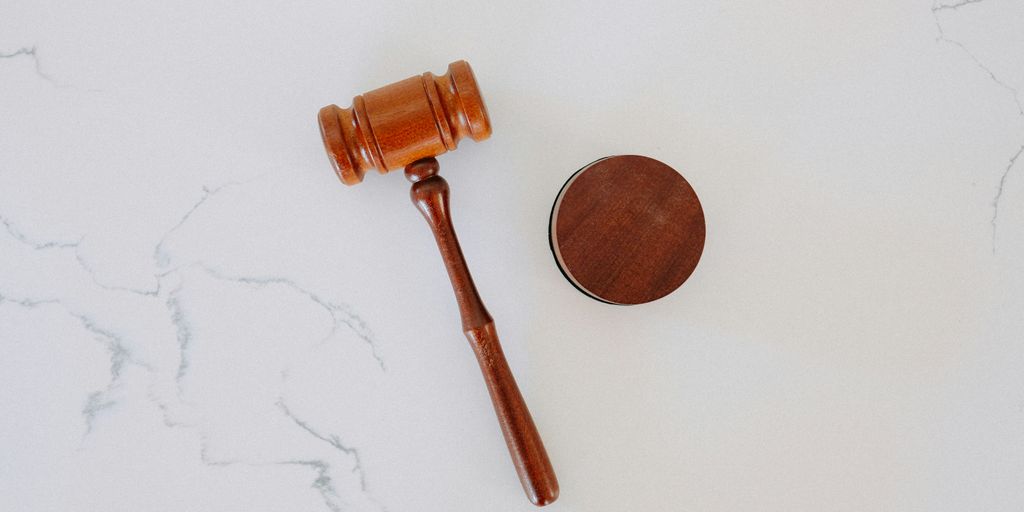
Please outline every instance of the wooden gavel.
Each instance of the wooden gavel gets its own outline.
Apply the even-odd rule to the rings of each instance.
[[[461,315],[463,330],[476,355],[513,462],[523,487],[531,502],[539,506],[552,503],[559,494],[558,483],[542,442],[502,351],[492,318],[486,309],[475,287],[451,222],[448,182],[438,174],[438,162],[434,157],[456,148],[459,141],[467,135],[479,142],[491,135],[490,122],[472,70],[466,61],[450,63],[447,74],[436,76],[429,72],[397,82],[355,97],[350,108],[342,109],[335,105],[324,106],[319,113],[319,123],[324,144],[334,169],[343,183],[350,185],[358,184],[369,169],[376,169],[382,174],[404,167],[406,178],[413,183],[410,196],[431,227],[452,284]]]

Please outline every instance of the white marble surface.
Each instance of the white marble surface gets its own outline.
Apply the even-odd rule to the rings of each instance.
[[[433,242],[399,175],[369,176],[357,189],[340,186],[327,164],[314,119],[319,106],[463,58],[473,64],[489,105],[495,136],[440,159],[453,188],[453,211],[468,259],[560,476],[562,496],[550,511],[807,510],[1021,511],[1024,504],[1024,173],[1024,3],[1016,0],[823,2],[795,1],[666,2],[631,8],[612,2],[409,4],[322,2],[57,2],[6,0],[0,14],[0,509],[41,511],[530,510],[512,471]],[[604,154],[649,154],[683,171],[701,196],[708,220],[707,251],[694,277],[676,294],[647,306],[627,308],[598,304],[575,291],[556,271],[545,239],[549,206],[563,180],[578,167]]]

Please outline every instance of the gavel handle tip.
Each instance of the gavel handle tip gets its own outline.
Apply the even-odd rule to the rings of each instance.
[[[523,488],[530,501],[537,506],[544,506],[556,500],[559,492],[557,479],[541,438],[502,351],[493,320],[477,328],[467,329],[465,333],[476,355],[512,460]]]

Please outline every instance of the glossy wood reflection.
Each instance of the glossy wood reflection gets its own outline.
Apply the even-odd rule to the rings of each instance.
[[[341,108],[333,104],[321,108],[318,117],[322,138],[332,165],[341,181],[349,186],[359,183],[368,170],[375,169],[383,174],[423,158],[436,156],[455,149],[461,139],[468,137],[480,142],[491,135],[490,121],[472,69],[466,61],[457,61],[450,64],[446,73],[440,76],[427,72],[354,97],[350,108]]]

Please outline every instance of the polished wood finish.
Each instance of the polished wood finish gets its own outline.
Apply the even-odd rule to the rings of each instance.
[[[464,332],[475,353],[489,391],[500,426],[521,483],[531,502],[539,506],[549,504],[557,498],[559,491],[557,480],[541,439],[508,365],[500,345],[493,320],[480,298],[467,266],[451,221],[449,206],[449,186],[444,178],[437,175],[438,164],[435,158],[427,158],[410,164],[406,169],[406,176],[413,183],[410,194],[413,202],[421,212],[431,228],[449,275],[459,308]]]
[[[538,506],[552,503],[559,494],[558,483],[542,442],[501,349],[493,320],[482,303],[469,272],[450,219],[447,181],[437,175],[438,163],[433,157],[456,148],[459,141],[467,136],[480,142],[491,134],[489,118],[471,69],[464,60],[449,64],[447,73],[441,76],[425,73],[355,97],[350,108],[342,109],[333,104],[322,108],[318,116],[321,133],[330,161],[342,182],[349,185],[358,184],[369,169],[376,169],[382,173],[404,167],[408,180],[412,182],[411,198],[430,225],[448,272],[460,310],[464,332],[476,355],[515,468],[528,498]]]
[[[550,225],[550,242],[556,261],[566,277],[573,285],[591,297],[612,304],[638,304],[653,301],[674,291],[692,274],[702,254],[705,238],[705,221],[700,201],[690,184],[678,173],[666,164],[647,157],[630,155],[604,158],[585,167],[573,175],[562,188],[553,206]]]
[[[445,75],[436,76],[429,72],[397,82],[355,97],[351,107],[343,109],[334,104],[323,107],[318,116],[321,134],[332,165],[343,184],[352,185],[359,183],[368,170],[376,169],[382,174],[401,168],[419,159],[436,156],[455,149],[459,141],[467,136],[477,141],[489,138],[491,131],[490,122],[472,70],[467,62],[461,60],[450,64]]]

